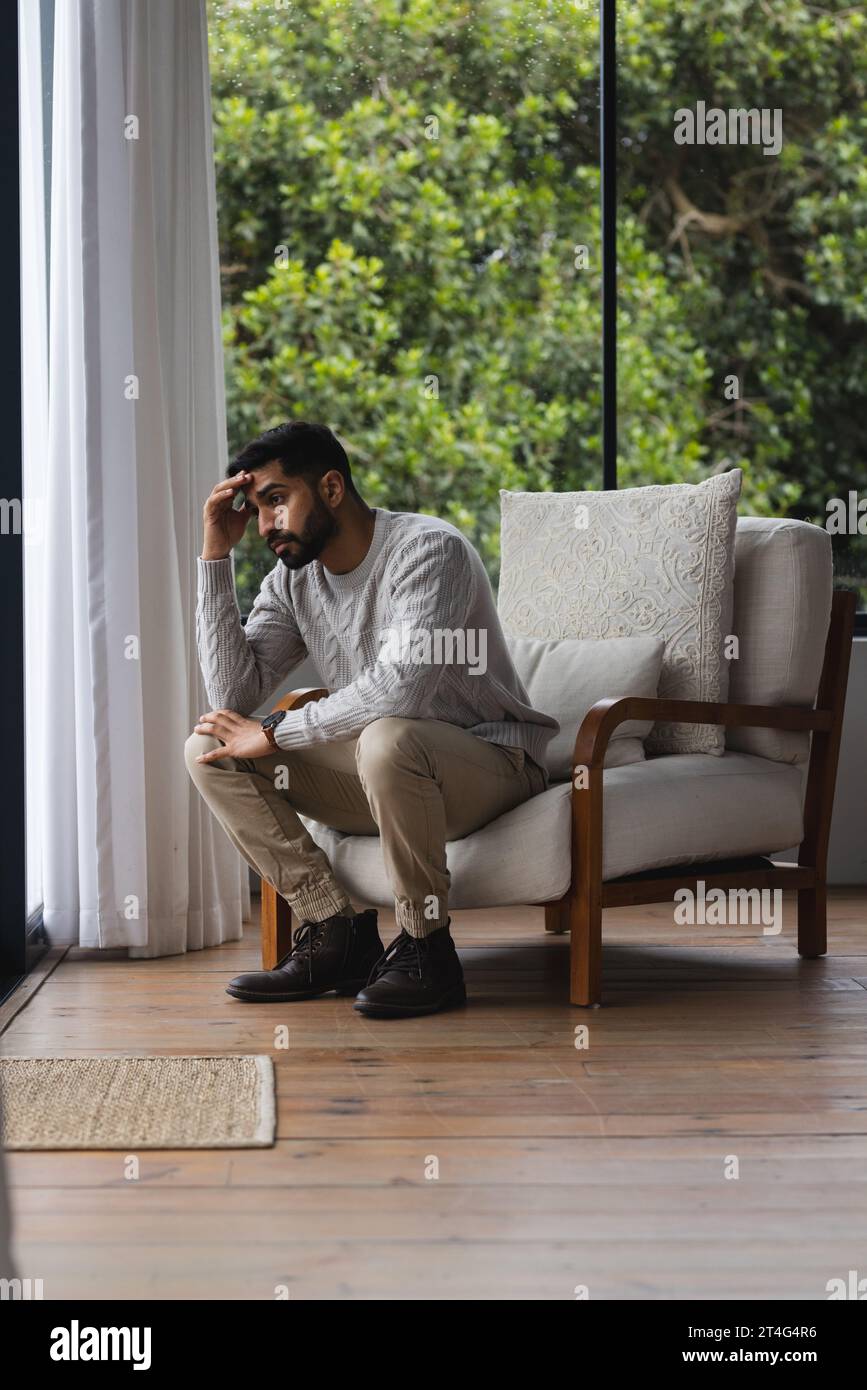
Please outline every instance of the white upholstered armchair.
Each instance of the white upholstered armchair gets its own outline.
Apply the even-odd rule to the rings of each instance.
[[[575,749],[566,769],[556,768],[550,788],[485,827],[447,846],[451,909],[544,903],[546,930],[571,933],[571,1002],[581,1006],[597,1005],[602,997],[602,915],[605,907],[671,899],[680,886],[788,887],[798,892],[798,950],[810,958],[826,952],[826,860],[854,615],[854,595],[832,591],[830,539],[824,530],[798,521],[740,517],[735,532],[733,597],[729,633],[737,638],[725,700],[671,699],[616,689],[578,712],[567,734]],[[338,877],[355,901],[387,907],[393,901],[377,837],[347,835],[308,821],[310,832],[327,853]],[[664,751],[620,765],[606,757],[625,720],[632,727],[714,729],[720,738],[715,751]],[[289,947],[292,914],[270,885],[263,883],[263,966],[270,969]],[[552,588],[559,638],[568,648],[568,604],[561,602],[571,567],[546,553],[543,573],[557,573]],[[539,623],[538,637],[550,643],[551,623],[537,613],[545,582],[536,585],[535,616],[524,614],[520,635],[533,637],[527,623]],[[515,593],[507,570],[521,539],[504,548],[499,611],[509,632],[503,596]],[[563,726],[570,690],[555,692],[549,685],[548,701]],[[798,864],[775,866],[765,856],[799,844]],[[311,689],[286,696],[280,706],[290,708],[328,693]]]

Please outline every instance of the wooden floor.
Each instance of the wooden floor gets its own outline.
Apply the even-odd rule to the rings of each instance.
[[[229,976],[258,965],[257,928],[249,925],[243,944],[150,962],[73,950],[12,1021],[0,1041],[6,1055],[269,1052],[277,1063],[279,1140],[273,1149],[142,1153],[140,1180],[125,1180],[121,1152],[8,1154],[20,1275],[44,1279],[45,1298],[270,1299],[285,1284],[292,1299],[573,1299],[579,1285],[594,1299],[826,1299],[826,1281],[867,1265],[867,890],[836,890],[829,935],[832,955],[802,963],[794,950],[792,903],[782,937],[762,937],[755,928],[675,928],[670,904],[605,913],[605,1008],[583,1012],[566,1002],[567,940],[544,935],[540,909],[458,913],[454,925],[471,996],[467,1010],[403,1022],[364,1020],[349,1000],[332,998],[290,1006],[243,1005],[223,993]],[[274,1051],[274,1026],[289,1022],[289,1050]],[[589,1046],[576,1049],[575,1028],[589,1027]]]

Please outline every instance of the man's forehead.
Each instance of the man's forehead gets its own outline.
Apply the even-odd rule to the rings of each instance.
[[[272,460],[260,466],[253,474],[252,482],[242,489],[246,497],[252,500],[262,497],[268,490],[278,483],[289,486],[293,480],[288,479],[284,474],[279,460]]]

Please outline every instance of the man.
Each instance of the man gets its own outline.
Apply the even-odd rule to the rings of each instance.
[[[200,663],[212,710],[202,715],[186,746],[187,766],[200,792],[248,863],[290,903],[300,922],[292,949],[274,970],[241,974],[227,988],[232,997],[252,1002],[305,1000],[331,991],[358,995],[354,1007],[362,1013],[397,1016],[435,1012],[466,1000],[462,968],[449,932],[446,840],[465,836],[546,788],[544,753],[557,721],[532,709],[511,662],[481,557],[454,526],[430,517],[369,507],[356,490],[344,448],[327,427],[294,420],[263,433],[240,453],[204,504],[204,546],[198,564],[197,638]],[[380,835],[400,933],[384,952],[373,909],[357,913],[324,854],[306,830],[301,815],[353,835]],[[243,627],[235,596],[231,552],[255,515],[261,537],[277,557]],[[262,721],[251,717],[309,654],[329,692],[328,698]]]

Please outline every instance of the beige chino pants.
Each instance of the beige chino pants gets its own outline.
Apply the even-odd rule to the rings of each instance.
[[[329,860],[302,823],[301,814],[350,835],[380,835],[385,865],[394,895],[397,926],[416,936],[424,936],[447,923],[449,878],[445,850],[446,841],[466,836],[544,789],[544,774],[520,748],[497,746],[445,721],[387,718],[375,720],[355,739],[314,744],[253,760],[229,757],[211,764],[196,764],[195,757],[222,745],[210,735],[191,734],[185,749],[187,768],[202,796],[246,861],[289,902],[300,920],[319,921],[333,914],[354,912],[350,898],[335,879]]]

